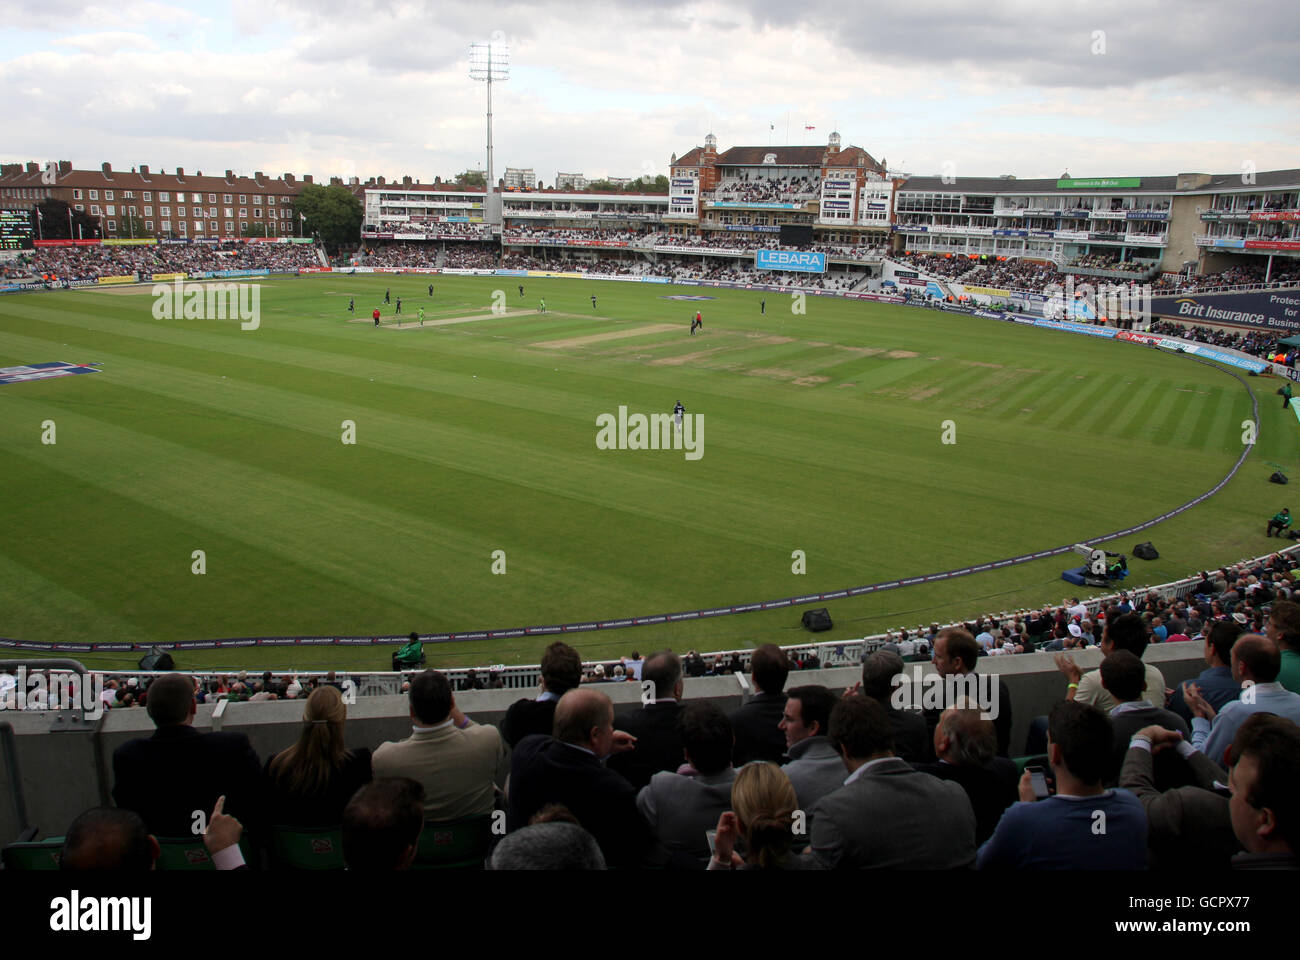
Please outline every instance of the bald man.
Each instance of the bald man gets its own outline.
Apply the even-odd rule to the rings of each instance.
[[[1222,768],[1227,769],[1225,753],[1246,718],[1255,713],[1273,713],[1300,725],[1300,695],[1288,691],[1276,681],[1281,668],[1280,650],[1272,641],[1260,634],[1247,634],[1238,638],[1231,651],[1232,676],[1243,688],[1239,699],[1225,704],[1217,713],[1201,695],[1195,685],[1188,685],[1185,690],[1185,701],[1192,714],[1192,744]]]
[[[614,729],[614,710],[610,698],[598,690],[580,688],[567,691],[557,703],[552,736],[536,734],[522,738],[512,753],[509,785],[507,827],[510,832],[524,827],[538,810],[550,803],[562,804],[576,817],[580,825],[595,837],[610,869],[638,867],[652,846],[651,830],[635,805],[636,792],[623,776],[606,768],[604,760],[613,754],[627,752],[635,747],[635,737]]]
[[[1018,773],[1014,762],[1006,758],[995,756],[997,748],[996,728],[991,720],[981,718],[979,710],[950,708],[942,712],[936,725],[933,737],[936,763],[914,764],[916,770],[959,784],[966,792],[976,816],[976,844],[981,844],[991,836],[1004,811],[1017,800]]]

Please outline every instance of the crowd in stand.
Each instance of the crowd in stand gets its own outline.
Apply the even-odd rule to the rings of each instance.
[[[961,279],[976,268],[977,262],[969,259],[966,255],[954,255],[948,258],[941,255],[915,253],[909,253],[895,258],[934,275],[953,280]]]
[[[1300,351],[1293,347],[1280,347],[1276,334],[1252,331],[1239,333],[1196,326],[1185,326],[1177,322],[1158,320],[1150,325],[1151,332],[1221,347],[1229,348],[1278,363],[1293,367],[1300,356]]]
[[[367,247],[362,255],[348,257],[346,262],[355,262],[356,266],[432,268],[437,266],[439,251],[427,244],[418,243],[395,242],[375,247]]]
[[[587,229],[537,228],[513,226],[508,228],[503,237],[503,243],[522,243],[530,241],[591,241],[657,243],[660,239],[657,231],[648,228],[635,231],[620,229],[593,228]]]
[[[818,179],[805,176],[779,179],[745,175],[741,177],[723,180],[714,191],[714,199],[718,201],[740,202],[776,202],[797,203],[816,198],[820,188]]]
[[[1265,277],[1268,272],[1265,263],[1236,265],[1216,273],[1195,275],[1190,278],[1179,274],[1166,274],[1152,282],[1153,292],[1192,293],[1222,287],[1237,287],[1248,289],[1265,287]],[[1300,266],[1294,267],[1285,266],[1290,261],[1275,261],[1267,285],[1300,281]]]
[[[0,280],[22,280],[48,278],[64,280],[88,279],[103,276],[250,269],[288,270],[320,266],[313,244],[300,244],[227,242],[220,244],[176,244],[64,247],[46,247],[24,252],[16,259],[0,262]]]
[[[469,223],[411,219],[413,220],[381,220],[374,231],[381,233],[421,234],[432,238],[460,239],[465,240],[473,238],[490,239],[486,225],[479,223]]]
[[[497,255],[495,251],[490,249],[483,249],[480,245],[470,244],[455,245],[449,244],[446,249],[443,266],[461,269],[495,269],[497,265]]]
[[[299,733],[263,759],[240,732],[201,733],[193,727],[201,687],[181,673],[155,679],[145,697],[155,736],[124,743],[112,755],[114,808],[93,808],[66,830],[62,869],[150,869],[162,838],[189,836],[194,810],[212,811],[203,840],[218,870],[278,864],[273,837],[282,829],[335,828],[341,833],[343,858],[351,870],[403,870],[422,856],[421,833],[478,818],[481,855],[490,869],[655,868],[683,870],[897,868],[920,869],[1298,869],[1300,846],[1300,605],[1291,601],[1290,564],[1279,555],[1259,563],[1204,573],[1188,598],[1135,597],[1092,611],[1078,600],[1005,622],[939,629],[925,638],[937,694],[908,687],[900,639],[864,656],[859,679],[846,689],[787,681],[797,665],[772,644],[754,649],[747,668],[754,695],[730,712],[688,692],[701,676],[739,672],[743,664],[663,651],[584,671],[576,649],[557,641],[543,652],[539,693],[515,702],[497,725],[477,723],[459,707],[449,679],[432,669],[414,675],[407,690],[412,729],[405,739],[361,746],[346,736],[347,705],[336,683],[320,683],[306,695]],[[1041,755],[1020,774],[1011,737],[1014,704],[1005,682],[978,661],[1021,645],[1056,650],[1063,692],[1047,714],[1031,722],[1025,752]],[[1158,668],[1142,659],[1151,644],[1182,642],[1203,653],[1206,669],[1172,691]],[[636,682],[643,695],[617,711],[602,682]],[[1097,643],[1101,668],[1084,674],[1069,652]],[[494,837],[493,812],[504,811],[506,836]],[[1105,813],[1107,830],[1094,830],[1097,810]]]

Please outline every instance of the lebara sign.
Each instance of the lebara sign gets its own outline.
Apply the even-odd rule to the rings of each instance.
[[[760,270],[778,270],[817,273],[824,273],[826,268],[826,255],[821,253],[769,249],[756,251],[755,267]]]
[[[1275,329],[1300,330],[1300,294],[1289,291],[1152,298],[1151,311],[1154,315],[1195,323],[1226,324]]]

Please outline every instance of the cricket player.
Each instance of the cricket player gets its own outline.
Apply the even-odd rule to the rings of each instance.
[[[373,316],[374,326],[377,327],[380,325],[380,312],[379,308],[375,308],[373,312]]]
[[[544,299],[541,299],[539,305],[539,313],[546,313],[547,311],[546,305]]]
[[[354,303],[354,298],[350,298],[348,310],[350,314],[355,312]]]
[[[431,299],[434,292],[434,287],[432,283],[428,287],[428,294]]]
[[[400,295],[397,299],[395,307],[395,315],[401,315],[401,300]]]
[[[675,405],[673,412],[674,421],[677,429],[680,431],[682,428],[685,409],[679,400]]]
[[[425,319],[425,312],[423,307],[420,307],[418,312],[419,323],[422,327]]]
[[[390,290],[386,288],[384,304],[388,304],[391,303],[390,294]]]
[[[594,311],[597,306],[597,299],[595,295],[591,295],[591,300]]]

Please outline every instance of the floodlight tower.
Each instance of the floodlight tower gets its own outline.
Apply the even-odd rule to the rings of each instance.
[[[487,82],[487,159],[485,203],[490,196],[495,182],[494,177],[492,127],[492,82],[508,80],[509,70],[509,47],[504,41],[495,39],[488,42],[478,42],[471,44],[470,61],[470,75],[472,79]]]

